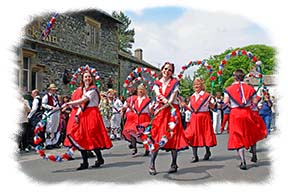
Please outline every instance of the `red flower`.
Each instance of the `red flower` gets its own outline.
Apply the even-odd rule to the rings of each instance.
[[[68,159],[67,160],[71,157],[66,153],[61,156],[63,160],[64,159]]]
[[[232,56],[235,56],[236,55],[236,51],[233,51],[232,54]]]
[[[141,68],[139,66],[136,71],[138,73],[142,72],[141,71]]]
[[[247,52],[244,50],[242,50],[242,55],[247,55]]]
[[[227,63],[227,61],[226,60],[222,60],[221,63],[221,64],[226,65]]]
[[[219,75],[222,75],[223,74],[222,70],[220,70],[216,73]]]
[[[254,56],[252,59],[253,62],[256,62],[257,60],[258,59]]]
[[[215,76],[211,76],[210,79],[210,81],[215,81],[216,80]]]
[[[181,68],[183,71],[187,69],[187,67],[186,66],[182,66]]]
[[[52,161],[56,161],[56,159],[54,155],[50,155],[49,157],[48,155],[48,159],[50,159]]]
[[[198,65],[203,63],[201,62],[203,61],[198,60],[200,61],[197,61],[197,63]]]
[[[180,80],[183,76],[183,74],[179,74],[178,77]]]

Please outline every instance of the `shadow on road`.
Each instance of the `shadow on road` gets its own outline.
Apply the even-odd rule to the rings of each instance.
[[[212,165],[210,166],[203,166],[191,167],[187,168],[179,169],[177,173],[171,174],[167,174],[163,175],[164,178],[175,181],[196,181],[203,180],[207,179],[211,177],[210,173],[207,171],[210,170],[221,169],[225,166],[223,165]],[[188,174],[190,175],[185,175]]]

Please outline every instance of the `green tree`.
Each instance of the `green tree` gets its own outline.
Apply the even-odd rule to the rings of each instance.
[[[181,92],[180,95],[185,98],[189,98],[193,93],[193,81],[190,76],[187,75],[181,79],[180,82],[180,88]]]
[[[223,92],[224,88],[231,84],[233,80],[232,75],[236,69],[241,68],[247,75],[251,68],[256,65],[246,56],[237,56],[233,57],[227,61],[227,63],[224,67],[222,79],[222,83],[220,85],[218,81],[217,72],[219,70],[219,66],[221,62],[225,57],[228,54],[235,50],[243,50],[250,51],[256,58],[262,62],[261,68],[264,75],[270,75],[274,73],[276,66],[277,61],[276,58],[276,49],[272,47],[265,45],[251,45],[240,48],[235,48],[237,49],[230,48],[226,50],[222,53],[218,55],[214,55],[207,59],[207,63],[212,66],[213,71],[212,75],[216,77],[215,86],[213,93],[217,91]],[[206,90],[211,93],[211,81],[209,80],[209,76],[205,68],[200,68],[196,71],[200,76],[204,78],[205,82]]]
[[[125,52],[130,54],[132,53],[130,49],[132,48],[132,43],[134,43],[134,38],[135,32],[134,28],[132,29],[128,29],[131,22],[130,18],[127,16],[121,11],[118,13],[115,11],[113,11],[112,16],[116,19],[122,22],[122,25],[119,25],[117,33],[118,37],[118,43],[119,41],[118,48],[118,49]]]

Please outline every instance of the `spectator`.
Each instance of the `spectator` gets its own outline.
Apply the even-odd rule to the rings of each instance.
[[[29,130],[28,124],[28,120],[27,115],[31,110],[30,105],[29,107],[29,102],[22,97],[21,100],[21,111],[19,123],[21,128],[20,135],[18,137],[18,146],[20,151],[24,151],[29,152],[28,145],[28,134],[29,136],[28,128]]]
[[[268,134],[270,134],[270,130],[272,115],[272,109],[271,109],[273,105],[272,101],[270,99],[270,94],[268,92],[264,92],[264,95],[262,99],[259,104],[259,113],[263,120],[264,120]]]

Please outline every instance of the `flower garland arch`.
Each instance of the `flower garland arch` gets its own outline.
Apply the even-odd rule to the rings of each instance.
[[[213,92],[215,85],[215,83],[216,77],[212,75],[213,71],[213,70],[212,66],[207,63],[207,60],[199,60],[195,61],[189,61],[188,64],[181,66],[181,70],[177,76],[180,81],[183,77],[184,72],[191,67],[196,66],[198,66],[205,67],[209,76],[209,80],[211,81],[211,93]]]
[[[244,77],[254,77],[258,79],[259,79],[259,83],[257,91],[264,85],[263,80],[263,73],[261,68],[262,62],[259,60],[258,60],[256,56],[254,56],[252,52],[245,50],[235,50],[225,56],[225,57],[220,63],[218,73],[217,71],[218,81],[219,85],[222,85],[223,72],[224,68],[227,64],[227,61],[234,57],[239,56],[245,56],[249,58],[251,62],[255,64],[255,67],[250,69],[250,72]]]
[[[38,154],[44,159],[46,160],[50,160],[54,162],[61,162],[66,159],[68,161],[70,157],[71,159],[75,150],[76,152],[76,147],[69,147],[65,153],[61,155],[49,154],[46,153],[42,144],[40,143],[44,140],[40,137],[40,133],[43,132],[47,124],[47,119],[54,113],[60,110],[61,110],[61,108],[57,108],[57,109],[47,112],[44,113],[41,120],[38,122],[34,129],[34,144],[36,145],[35,149]],[[71,87],[69,88],[75,89],[75,87],[78,77],[87,71],[89,71],[94,77],[95,78],[97,87],[99,88],[98,84],[97,86],[97,81],[99,81],[100,77],[98,73],[95,68],[93,68],[88,65],[84,66],[82,66],[77,69],[73,75],[71,80],[70,83]]]
[[[146,68],[137,67],[131,72],[129,74],[125,80],[124,79],[122,95],[125,96],[126,96],[127,92],[127,90],[129,91],[130,90],[132,86],[134,86],[136,82],[141,81],[142,81],[146,82],[149,87],[152,88],[153,84],[153,82],[145,78],[141,76],[141,73],[149,74],[147,75],[152,78],[153,81],[157,80],[158,78],[158,77],[157,73],[149,68],[144,67]]]

